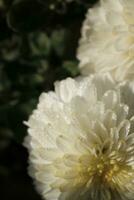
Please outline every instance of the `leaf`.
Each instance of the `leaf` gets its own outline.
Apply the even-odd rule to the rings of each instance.
[[[75,76],[79,74],[78,65],[79,64],[75,61],[65,61],[63,64],[63,68],[67,70],[71,75],[71,76]]]

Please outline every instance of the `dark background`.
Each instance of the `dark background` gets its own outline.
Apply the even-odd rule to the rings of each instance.
[[[40,196],[36,193],[31,179],[27,173],[27,166],[28,154],[26,149],[22,145],[23,139],[27,133],[27,129],[23,123],[24,120],[27,120],[31,112],[36,106],[40,93],[52,89],[54,81],[63,79],[69,76],[73,77],[77,76],[79,72],[77,67],[76,52],[80,35],[80,31],[81,25],[86,13],[87,9],[93,5],[97,1],[93,0],[23,0],[0,0],[0,200],[7,200],[11,199],[16,200],[40,200]]]

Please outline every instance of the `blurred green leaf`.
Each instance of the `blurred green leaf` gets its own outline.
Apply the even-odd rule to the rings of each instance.
[[[63,68],[67,70],[73,77],[78,75],[79,74],[78,63],[77,61],[64,61],[63,66]]]
[[[37,33],[29,35],[29,40],[31,41],[30,44],[31,51],[33,55],[37,56],[41,55],[39,56],[48,56],[51,50],[51,40],[47,35],[47,34],[40,32]]]
[[[51,40],[53,49],[55,50],[58,56],[63,56],[65,48],[64,43],[65,45],[66,38],[67,34],[66,36],[66,31],[62,29],[63,30],[57,30],[52,33],[52,35]]]

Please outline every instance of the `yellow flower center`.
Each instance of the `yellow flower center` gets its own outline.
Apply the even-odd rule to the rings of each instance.
[[[109,185],[109,187],[122,186],[124,187],[126,183],[132,183],[132,182],[134,175],[134,170],[131,165],[130,167],[127,163],[124,154],[120,154],[118,151],[114,151],[109,154],[102,154],[101,156],[93,157],[91,158],[89,163],[89,167],[83,167],[82,162],[76,170],[78,170],[79,178],[79,184],[76,180],[75,185],[78,186],[81,184],[86,184],[87,186],[90,184],[98,182],[106,185]]]

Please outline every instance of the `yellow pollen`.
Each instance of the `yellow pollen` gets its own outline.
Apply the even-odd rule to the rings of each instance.
[[[97,177],[103,181],[103,182],[108,183],[110,184],[112,181],[114,176],[115,177],[121,169],[120,170],[121,166],[122,165],[119,165],[118,159],[109,159],[108,157],[102,156],[101,156],[92,166],[88,168],[87,173],[88,171],[88,176],[91,175],[96,177],[97,179]],[[113,156],[115,153],[116,152],[113,152]]]

